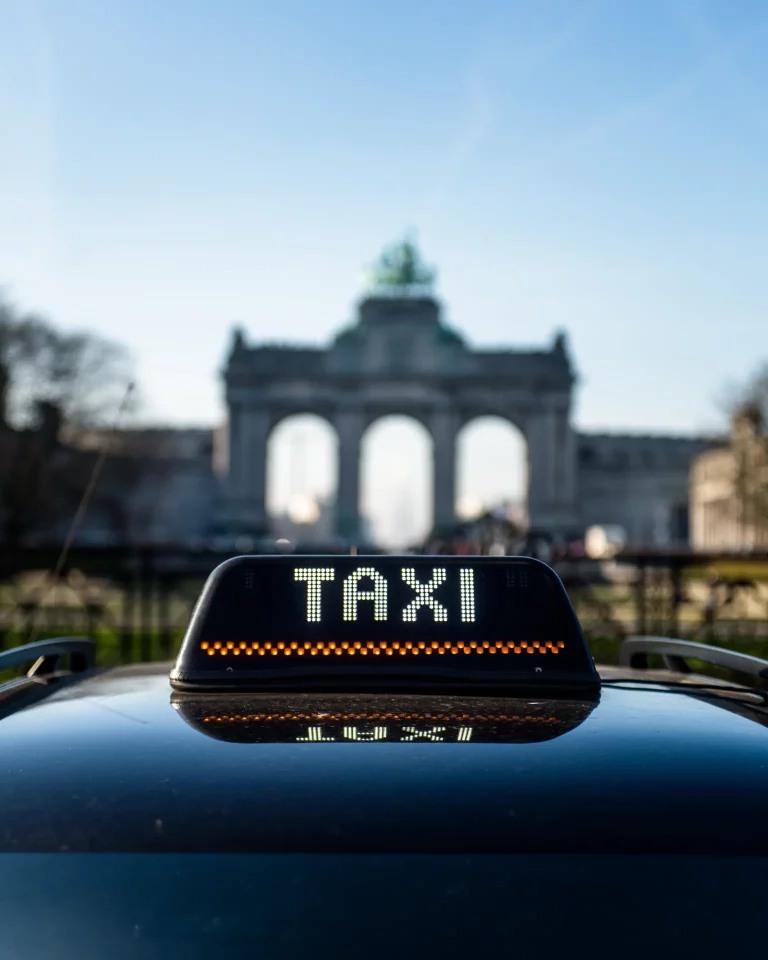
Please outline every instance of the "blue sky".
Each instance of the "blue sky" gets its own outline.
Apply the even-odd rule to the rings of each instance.
[[[136,358],[149,418],[178,422],[206,422],[222,417],[219,369],[232,323],[242,322],[253,337],[323,341],[352,314],[363,269],[387,243],[414,228],[427,261],[436,265],[447,315],[475,344],[545,344],[559,327],[567,329],[582,378],[575,417],[581,427],[693,431],[718,423],[717,397],[726,382],[744,377],[768,351],[768,105],[768,8],[762,0],[459,2],[256,0],[0,0],[5,44],[0,76],[0,282],[20,305],[46,311],[65,326],[88,327],[129,344]],[[500,489],[518,485],[520,470],[510,463],[491,470]]]

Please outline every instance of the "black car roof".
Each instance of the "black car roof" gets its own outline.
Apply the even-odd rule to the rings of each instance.
[[[496,699],[425,696],[217,695],[173,695],[168,682],[169,664],[114,669],[69,684],[1,719],[0,848],[8,850],[371,852],[679,852],[768,853],[763,823],[768,787],[768,734],[763,713],[742,701],[714,697],[704,692],[604,687],[598,703],[533,697]],[[378,741],[372,739],[376,727],[387,731]]]

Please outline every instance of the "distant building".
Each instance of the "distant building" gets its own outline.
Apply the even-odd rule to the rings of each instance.
[[[59,414],[51,404],[40,404],[39,426],[21,431],[0,422],[0,542],[28,545],[63,544],[86,490],[95,477],[85,511],[76,530],[75,544],[93,546],[170,544],[189,547],[206,542],[214,534],[214,519],[222,498],[222,485],[213,465],[213,432],[209,429],[154,428],[88,432],[65,441]]]
[[[734,418],[729,441],[698,456],[694,462],[691,473],[692,542],[695,548],[708,551],[745,551],[768,550],[768,443],[761,415],[757,409],[748,407],[738,412]]]
[[[621,526],[624,530],[632,547],[684,547],[690,544],[689,501],[689,479],[692,462],[712,444],[706,439],[657,435],[595,434],[582,433],[578,435],[577,458],[577,493],[581,525],[584,529],[594,526]]]
[[[93,431],[77,437],[77,449],[93,457],[105,447],[108,455],[78,535],[78,542],[93,545],[120,543],[151,545],[170,544],[187,547],[205,543],[214,533],[213,520],[222,496],[221,483],[214,470],[214,432],[209,428],[146,427],[107,431]]]
[[[72,443],[81,449],[100,450],[107,446],[111,455],[147,457],[152,459],[200,461],[213,462],[216,431],[209,427],[168,427],[150,426],[115,430],[92,430],[79,433]]]

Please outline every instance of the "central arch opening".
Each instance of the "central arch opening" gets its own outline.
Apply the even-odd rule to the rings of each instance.
[[[460,519],[472,519],[490,511],[500,510],[516,523],[524,527],[528,526],[528,459],[527,442],[521,431],[508,420],[497,416],[482,416],[469,421],[460,431],[457,441],[457,514]]]
[[[376,420],[364,433],[361,451],[361,505],[363,534],[379,546],[392,551],[400,550],[423,543],[431,528],[433,505],[432,478],[432,439],[425,427],[414,418],[400,415],[389,415]]]
[[[267,450],[267,475],[266,502],[271,532],[277,537],[285,538],[295,543],[319,544],[332,542],[334,538],[335,493],[337,482],[338,439],[334,428],[323,418],[313,414],[297,414],[285,418],[278,423],[270,434]]]

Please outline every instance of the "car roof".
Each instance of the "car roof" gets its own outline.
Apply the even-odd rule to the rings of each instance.
[[[719,696],[697,689],[604,686],[598,702],[540,698],[473,698],[437,696],[209,695],[171,694],[166,663],[105,670],[62,685],[0,719],[3,747],[0,769],[0,849],[11,850],[370,852],[695,852],[768,853],[768,841],[762,828],[768,787],[768,733],[765,714],[745,697]],[[445,734],[427,735],[434,729],[453,731],[452,742],[435,742]],[[369,739],[377,727],[387,732],[377,743]],[[473,735],[461,742],[456,731],[470,728]],[[636,679],[632,671],[621,669],[621,677]],[[314,741],[309,728],[322,730]]]

